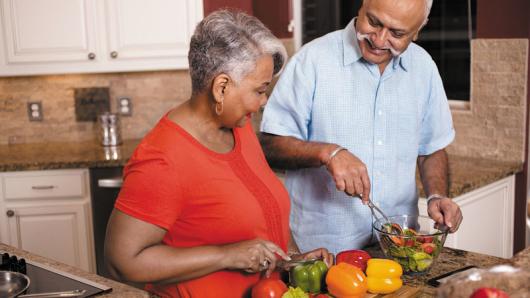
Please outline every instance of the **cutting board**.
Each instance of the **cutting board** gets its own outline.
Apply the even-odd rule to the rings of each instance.
[[[398,297],[402,298],[403,297],[408,298],[417,297],[421,292],[421,288],[404,285],[397,291],[393,293],[384,295],[385,294],[371,294],[369,293],[365,295],[365,298],[389,298]]]

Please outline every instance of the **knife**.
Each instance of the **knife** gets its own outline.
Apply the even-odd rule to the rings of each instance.
[[[305,265],[314,263],[314,262],[322,259],[317,258],[311,258],[313,259],[297,260],[292,260],[288,261],[280,260],[276,263],[276,266],[283,269],[288,270],[293,267],[295,267],[298,265]]]

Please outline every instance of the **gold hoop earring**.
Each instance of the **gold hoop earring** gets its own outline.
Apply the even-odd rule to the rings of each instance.
[[[219,116],[223,113],[224,107],[224,101],[219,101],[221,102],[216,102],[215,107],[215,113]]]

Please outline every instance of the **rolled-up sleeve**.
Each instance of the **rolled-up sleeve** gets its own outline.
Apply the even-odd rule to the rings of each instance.
[[[447,98],[442,81],[434,61],[431,60],[432,67],[429,98],[426,107],[425,115],[422,120],[419,151],[418,155],[429,155],[448,146],[455,139],[455,131]]]
[[[313,64],[307,60],[303,52],[294,56],[287,65],[276,85],[265,108],[260,129],[262,132],[284,136],[291,136],[303,140],[308,140],[308,125],[311,120],[311,109],[315,86],[315,72]]]

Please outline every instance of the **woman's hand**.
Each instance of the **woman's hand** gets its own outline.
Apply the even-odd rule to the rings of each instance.
[[[266,270],[266,276],[269,276],[275,269],[278,258],[281,258],[285,260],[290,260],[290,258],[282,249],[272,242],[258,238],[258,239],[243,241],[223,246],[225,252],[224,263],[224,268],[231,269],[242,270],[249,273],[254,273]]]
[[[328,267],[328,268],[333,265],[334,258],[333,254],[329,253],[327,249],[325,248],[319,248],[302,254],[298,254],[294,255],[291,256],[293,260],[298,260],[317,259],[321,259],[325,262]]]

